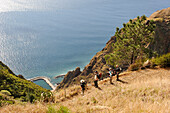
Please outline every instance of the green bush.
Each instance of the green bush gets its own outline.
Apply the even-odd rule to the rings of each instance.
[[[5,95],[10,96],[11,94],[9,91],[5,90],[1,90],[0,92]]]
[[[52,92],[43,92],[41,95],[41,101],[44,102],[55,102],[55,100],[54,96]]]
[[[10,101],[6,101],[7,104],[14,104],[16,102],[11,100]]]
[[[97,104],[98,102],[95,97],[92,97],[92,101],[95,105],[96,102]]]
[[[15,102],[15,100],[11,98],[11,97],[0,93],[0,106],[9,105],[10,104],[14,104]]]
[[[67,107],[63,106],[60,106],[60,109],[56,112],[59,113],[70,113],[70,111]]]
[[[47,113],[57,113],[57,110],[52,106],[48,106],[48,108]]]
[[[128,69],[130,71],[134,71],[138,70],[142,67],[142,63],[133,63],[135,64],[131,64]]]
[[[151,60],[152,64],[153,65],[157,65],[164,68],[166,67],[170,67],[170,53],[163,55],[159,57],[155,58]]]

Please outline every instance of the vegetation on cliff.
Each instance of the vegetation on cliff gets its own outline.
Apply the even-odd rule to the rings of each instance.
[[[21,101],[28,101],[33,102],[34,100],[39,99],[42,92],[47,92],[49,91],[45,89],[33,83],[34,82],[28,81],[26,80],[16,76],[9,68],[0,61],[0,89],[1,93],[0,97],[3,97],[1,98],[0,99],[0,103],[5,101],[5,97],[7,101],[8,99],[9,101],[8,97],[14,98],[15,99],[19,99]],[[8,94],[10,94],[11,95],[7,95],[9,97],[3,96],[7,94],[6,93],[2,95],[2,91],[5,90],[6,92],[10,92]]]
[[[155,68],[157,66],[163,68],[170,67],[170,53],[166,54],[163,54],[165,55],[157,56],[155,59],[154,57],[150,59],[149,59],[143,63],[141,62],[136,62],[130,65],[128,68],[129,71],[135,71],[140,69],[151,68]]]
[[[130,22],[126,24],[124,23],[122,29],[117,28],[116,31],[115,35],[116,37],[116,42],[112,44],[113,48],[113,52],[108,55],[105,56],[105,57],[107,64],[112,65],[114,65],[113,66],[117,64],[122,65],[126,64],[129,65],[135,63],[137,59],[138,60],[142,61],[142,60],[147,58],[152,57],[153,52],[148,48],[150,43],[153,41],[155,32],[154,31],[156,25],[155,25],[153,20],[151,21],[146,21],[146,17],[145,15],[140,17],[138,16],[136,20],[133,21],[131,18],[129,21]]]
[[[163,55],[159,57],[157,57],[151,60],[152,64],[153,65],[157,65],[163,68],[168,67],[170,67],[170,53]]]

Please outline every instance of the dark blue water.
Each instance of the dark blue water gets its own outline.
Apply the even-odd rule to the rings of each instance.
[[[29,78],[37,76],[46,76],[51,78],[53,82],[60,82],[62,79],[55,80],[52,78],[60,74],[65,74],[67,71],[72,70],[79,66],[82,70],[85,65],[87,65],[92,57],[105,46],[105,44],[110,38],[114,33],[116,27],[121,27],[124,22],[128,22],[129,19],[145,14],[146,16],[150,16],[154,12],[161,9],[166,8],[170,6],[169,0],[110,0],[43,0],[4,0],[6,1],[1,0],[0,3],[0,60],[7,64],[16,74],[21,74],[25,76],[25,78]]]
[[[37,80],[39,81],[34,81],[35,84],[42,86],[47,89],[52,90],[52,88],[43,80]]]

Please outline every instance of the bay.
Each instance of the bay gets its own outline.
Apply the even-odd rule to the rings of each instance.
[[[17,74],[22,74],[26,78],[30,78],[38,76],[46,76],[52,79],[53,84],[61,81],[62,79],[55,80],[54,77],[58,75],[63,74],[78,67],[84,68],[85,65],[87,65],[92,57],[105,46],[106,43],[114,34],[116,27],[122,27],[122,24],[128,22],[128,20],[144,15],[149,16],[154,12],[170,6],[169,0],[142,0],[144,1],[136,0],[67,0],[5,0],[0,0],[0,60],[6,64]]]

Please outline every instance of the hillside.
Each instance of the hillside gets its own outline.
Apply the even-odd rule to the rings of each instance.
[[[92,58],[89,64],[85,66],[84,70],[78,75],[75,76],[74,73],[71,73],[67,74],[61,84],[57,89],[58,91],[58,89],[70,86],[74,84],[77,84],[81,79],[85,79],[89,82],[93,81],[92,80],[93,74],[96,70],[104,74],[106,74],[108,71],[109,66],[106,63],[105,59],[105,55],[106,55],[112,52],[113,50],[112,44],[116,41],[116,37],[114,35],[106,44],[106,46]],[[170,52],[170,45],[169,47],[170,39],[170,6],[169,8],[157,11],[154,13],[148,18],[146,19],[150,20],[154,20],[156,24],[155,34],[155,38],[154,43],[150,44],[150,48],[154,51],[158,51],[156,52],[160,55],[165,54]],[[68,79],[68,78],[72,78],[73,79]]]
[[[33,99],[37,99],[40,98],[41,93],[43,92],[47,92],[47,90],[37,85],[30,81],[28,81],[15,75],[9,68],[10,67],[8,67],[0,61],[0,93],[1,93],[2,90],[6,90],[4,91],[9,92],[10,95],[7,95],[10,97],[16,99],[18,98],[20,101],[31,101],[31,102],[35,100]],[[0,99],[0,106],[3,100],[4,103],[5,101],[5,100],[1,98]],[[0,94],[0,95],[2,98],[3,96]]]
[[[0,113],[7,113],[11,112],[22,113],[34,113],[32,112],[41,113],[45,113],[51,111],[55,112],[63,106],[67,107],[71,112],[80,113],[101,113],[124,112],[128,113],[135,112],[146,112],[153,113],[157,112],[162,113],[169,113],[170,111],[169,105],[170,101],[170,82],[169,84],[170,78],[170,68],[163,69],[160,68],[156,69],[149,69],[131,72],[128,72],[121,74],[121,81],[117,81],[113,80],[113,85],[110,84],[108,79],[103,80],[105,81],[100,81],[99,86],[102,89],[95,88],[88,83],[88,90],[85,91],[85,95],[83,97],[80,93],[80,86],[73,86],[65,90],[60,91],[55,94],[57,104],[44,104],[40,103],[30,104],[25,104],[24,106],[19,104],[15,105],[11,105],[0,108]]]
[[[168,104],[170,101],[170,82],[169,84],[170,78],[170,70],[168,69],[146,69],[148,70],[144,70],[122,74],[121,78],[122,82],[118,82],[116,81],[115,80],[114,85],[109,84],[109,80],[105,81],[106,82],[102,81],[99,83],[101,90],[92,87],[86,92],[84,97],[80,96],[80,95],[70,100],[65,100],[67,101],[62,102],[62,105],[68,106],[73,112],[85,112],[89,111],[94,112],[156,112],[158,111],[163,113],[168,112],[166,113],[170,112],[170,109]]]

